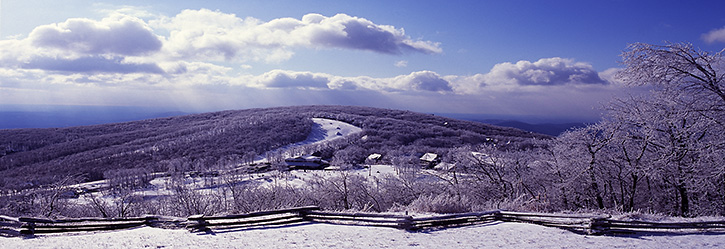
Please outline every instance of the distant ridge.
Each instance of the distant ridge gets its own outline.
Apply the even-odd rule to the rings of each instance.
[[[511,127],[521,129],[527,131],[549,135],[553,136],[557,136],[566,131],[578,128],[585,127],[587,123],[555,123],[533,124],[512,120],[481,120],[481,122],[494,125],[506,127]]]
[[[0,106],[0,129],[39,128],[56,128],[113,123],[124,122],[154,118],[176,116],[190,114],[178,111],[170,111],[151,108],[108,106],[19,106]]]
[[[476,114],[444,113],[437,114],[438,115],[458,119],[472,121],[506,127],[510,127],[536,133],[544,134],[552,136],[557,136],[566,131],[586,126],[588,124],[597,122],[594,120],[574,120],[563,118],[549,117],[527,116],[498,115]]]

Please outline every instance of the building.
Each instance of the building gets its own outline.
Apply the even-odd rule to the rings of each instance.
[[[377,153],[373,153],[368,156],[366,160],[366,163],[371,164],[380,162],[381,158],[382,160],[382,155]]]
[[[298,157],[289,158],[285,159],[285,163],[292,169],[322,169],[331,165],[329,162],[320,158],[322,157],[314,156],[296,156]]]
[[[427,168],[432,168],[436,165],[440,163],[441,161],[440,157],[437,154],[433,153],[425,153],[424,155],[420,157],[420,161],[421,165]]]

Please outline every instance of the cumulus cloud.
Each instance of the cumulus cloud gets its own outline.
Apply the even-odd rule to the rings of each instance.
[[[708,43],[723,42],[725,42],[725,27],[722,28],[713,30],[709,32],[702,35],[702,39]]]
[[[290,59],[294,55],[293,48],[325,49],[330,48],[364,50],[387,54],[397,54],[406,52],[441,53],[438,43],[427,41],[416,41],[405,35],[403,29],[387,25],[378,25],[367,19],[340,14],[329,17],[317,14],[307,14],[300,19],[290,18],[280,18],[265,22],[251,17],[241,18],[231,14],[208,10],[185,10],[173,17],[157,16],[127,8],[109,12],[108,17],[99,20],[72,18],[63,22],[38,26],[26,38],[0,41],[0,67],[38,69],[76,73],[129,73],[133,72],[158,74],[183,72],[183,68],[171,67],[172,71],[165,71],[168,67],[159,65],[175,61],[198,62],[236,62],[245,61],[278,62]],[[154,18],[148,22],[130,14]],[[268,81],[266,86],[275,86],[274,81]],[[291,84],[297,78],[292,78],[286,82]],[[282,77],[277,82],[282,83]]]
[[[280,18],[265,22],[250,17],[240,18],[234,15],[205,9],[199,10],[186,10],[175,16],[155,22],[157,26],[169,30],[170,34],[166,48],[171,55],[186,58],[195,58],[209,60],[231,60],[280,61],[288,59],[293,55],[291,48],[295,47],[320,48],[338,48],[370,51],[388,54],[398,54],[408,51],[426,53],[438,53],[442,52],[438,43],[427,41],[415,41],[405,35],[404,30],[387,25],[378,25],[367,19],[340,14],[330,17],[317,14],[307,14],[300,19],[290,18]]]
[[[141,55],[158,51],[162,46],[162,41],[152,31],[145,22],[135,17],[125,15],[115,14],[100,21],[78,18],[73,18],[61,23],[39,26],[32,31],[28,38],[34,46],[42,48],[51,48],[71,51],[82,54],[94,54]]]
[[[324,73],[302,72],[283,70],[274,70],[258,75],[247,75],[234,79],[232,85],[242,85],[255,88],[286,88],[309,89],[348,90],[367,90],[383,92],[440,92],[438,93],[450,92],[453,90],[449,82],[435,72],[425,71],[413,72],[407,75],[402,75],[390,78],[375,78],[366,76],[352,77],[345,77],[332,75]]]
[[[568,59],[556,57],[544,58],[534,62],[522,60],[515,63],[507,62],[496,64],[488,73],[469,76],[446,76],[444,78],[451,82],[454,88],[455,92],[463,94],[475,94],[484,91],[515,91],[537,87],[565,86],[588,85],[608,85],[610,82],[601,78],[600,75],[590,64],[582,62],[577,62],[572,59]],[[606,74],[602,76],[607,76],[610,74]]]
[[[418,72],[414,72],[408,75],[399,76],[394,78],[390,85],[394,87],[394,89],[409,90],[418,91],[441,92],[448,92],[452,91],[452,89],[449,82],[436,73],[431,71],[420,71]]]
[[[325,74],[308,72],[299,72],[280,70],[274,70],[255,77],[256,86],[271,88],[298,88],[321,89],[328,88],[328,84],[330,81],[329,76]]]
[[[575,62],[571,59],[565,59],[557,57],[551,58],[544,58],[534,62],[526,61],[522,60],[515,63],[506,62],[495,65],[487,75],[486,80],[486,84],[506,84],[529,85],[547,85],[576,84],[580,83],[587,84],[601,84],[606,83],[598,75],[598,74],[589,64],[580,62]]]
[[[338,14],[329,18],[318,14],[308,14],[302,18],[302,25],[291,32],[304,37],[309,37],[312,45],[316,46],[320,45],[365,50],[390,54],[398,54],[405,51],[413,51],[427,53],[439,53],[443,51],[439,48],[439,44],[427,41],[414,41],[405,35],[403,29],[398,29],[389,25],[378,25],[364,18],[353,17],[343,14]]]
[[[24,39],[16,39],[0,41],[0,67],[9,68],[39,69],[54,72],[81,73],[145,73],[160,74],[164,73],[154,59],[145,59],[161,50],[163,43],[163,39],[155,34],[149,26],[142,19],[116,13],[99,21],[80,18],[73,18],[60,23],[38,26]]]

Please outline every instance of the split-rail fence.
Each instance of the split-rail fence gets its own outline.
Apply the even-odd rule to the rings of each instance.
[[[411,231],[448,228],[495,222],[521,222],[565,229],[579,233],[595,235],[646,232],[682,232],[725,231],[725,220],[692,222],[660,222],[629,220],[619,220],[606,216],[571,214],[556,214],[512,212],[502,210],[421,217],[400,214],[358,213],[323,211],[314,206],[299,207],[239,214],[215,216],[195,215],[184,218],[161,216],[151,216],[119,218],[40,219],[40,218],[0,216],[0,236],[34,236],[38,234],[91,231],[103,231],[123,229],[144,226],[167,228],[185,228],[193,232],[202,232],[211,233],[222,230],[277,227],[310,223],[327,223],[345,225],[372,226],[389,227]]]

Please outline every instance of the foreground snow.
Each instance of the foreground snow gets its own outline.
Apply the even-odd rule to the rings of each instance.
[[[302,247],[317,248],[329,247],[344,248],[498,248],[649,248],[725,248],[725,233],[713,234],[643,234],[635,236],[586,236],[555,228],[519,223],[496,222],[487,224],[465,227],[413,233],[391,228],[334,225],[328,224],[306,224],[272,228],[263,228],[242,230],[218,231],[214,234],[191,233],[186,230],[169,230],[147,227],[113,232],[48,235],[30,239],[16,238],[0,238],[0,247],[5,248],[235,248],[298,248]]]

